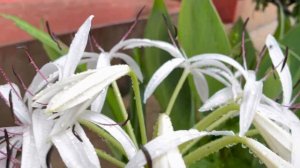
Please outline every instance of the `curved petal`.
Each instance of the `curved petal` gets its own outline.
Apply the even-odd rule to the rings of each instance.
[[[219,69],[224,71],[232,76],[233,76],[233,75],[230,69],[221,62],[217,60],[206,60],[204,61],[198,61],[194,62],[191,64],[191,68],[210,68],[208,67],[212,68],[211,67]]]
[[[275,39],[272,35],[268,35],[267,37],[266,44],[267,48],[268,46],[269,54],[270,56],[274,67],[276,67],[276,70],[279,75],[280,80],[281,82],[283,93],[283,99],[282,104],[287,105],[289,105],[291,100],[292,92],[292,80],[290,71],[288,66],[286,65],[282,70],[283,59],[284,61],[284,56],[278,44]]]
[[[12,99],[13,111],[16,116],[23,124],[27,124],[31,123],[30,114],[26,106],[20,96],[21,95],[18,86],[13,83],[10,84],[0,85],[0,97],[6,102],[8,106],[10,106],[9,99],[9,95],[11,92]]]
[[[76,124],[73,131],[71,130],[74,128],[71,128],[54,136],[53,136],[52,140],[58,151],[62,159],[67,167],[86,168],[100,168],[100,164],[94,148],[93,146],[84,132],[83,128],[78,124]]]
[[[208,100],[209,95],[209,91],[208,84],[205,77],[204,76],[201,72],[195,71],[191,71],[193,75],[194,83],[199,96],[200,96],[202,102],[206,102],[207,98]]]
[[[137,76],[140,81],[143,82],[143,76],[141,70],[139,66],[136,61],[129,56],[129,55],[122,53],[115,53],[113,56],[113,57],[123,59],[121,60],[125,61],[126,64],[129,65],[129,66],[134,72]]]
[[[253,79],[248,79],[246,82],[244,89],[243,97],[242,98],[242,102],[240,108],[240,118],[239,125],[240,130],[239,135],[242,136],[247,132],[250,127],[256,112],[257,108],[257,107],[259,104],[262,96],[262,92],[263,86],[262,82],[258,82]]]
[[[299,142],[300,136],[300,124],[298,121],[297,123],[293,123],[291,127],[292,137],[292,146],[291,161],[293,166],[295,167],[299,167],[300,165],[300,161],[299,159],[300,155],[299,150],[300,152],[300,146]]]
[[[53,120],[48,120],[48,116],[45,115],[42,110],[35,110],[32,115],[32,122],[33,134],[37,150],[37,153],[34,155],[37,155],[39,158],[41,163],[46,166],[46,160],[47,154],[52,144],[50,141],[50,137],[49,135],[53,126],[54,123]]]
[[[220,54],[203,54],[195,56],[194,56],[188,60],[191,62],[191,63],[196,61],[209,60],[217,60],[228,64],[235,68],[246,78],[248,77],[247,72],[238,62],[228,56]]]
[[[172,59],[163,64],[153,75],[147,85],[144,94],[144,104],[147,100],[152,94],[157,87],[172,71],[182,63],[185,61],[184,59],[180,58],[176,58]]]
[[[199,110],[201,112],[208,111],[220,106],[221,106],[227,103],[234,98],[233,94],[232,89],[231,87],[227,87],[222,89],[217,92],[207,100]]]
[[[200,138],[204,136],[211,135],[233,135],[233,132],[229,131],[222,131],[204,132],[200,132],[196,130],[192,129],[193,130],[183,130],[177,131],[160,136],[152,140],[145,145],[144,146],[147,150],[152,160],[157,158],[166,153],[172,149],[177,148],[177,146],[183,143],[193,139]],[[134,157],[130,159],[126,166],[126,168],[137,168],[141,167],[147,163],[146,159],[142,150],[139,150]]]
[[[97,125],[105,130],[110,134],[117,140],[118,140],[121,145],[122,145],[124,150],[126,154],[129,159],[133,157],[137,150],[134,144],[124,130],[112,120],[104,115],[93,112],[85,112],[79,117],[82,119],[87,120]],[[109,126],[109,125],[113,125],[114,126]]]
[[[50,62],[41,67],[40,71],[44,76],[48,77],[46,82],[45,79],[38,73],[35,75],[31,83],[28,88],[29,91],[34,95],[47,85],[47,81],[50,82],[50,83],[56,80],[57,79],[59,74],[58,75],[59,67],[54,63]],[[25,96],[25,100],[29,97],[31,97],[29,93],[28,95],[28,92],[26,92],[24,98]]]
[[[63,76],[64,78],[69,76],[74,73],[78,64],[79,63],[82,56],[86,47],[87,41],[89,36],[89,32],[91,27],[91,22],[94,16],[92,15],[88,17],[88,18],[81,26],[75,36],[71,44],[67,56],[66,54],[66,59],[63,71]]]
[[[52,97],[60,91],[69,87],[75,83],[76,83],[90,75],[96,72],[96,70],[90,70],[80,73],[77,74],[73,76],[59,81],[54,84],[51,85],[42,90],[33,97],[34,102],[32,105],[32,106],[37,107],[41,106],[41,102],[43,104],[47,104]]]
[[[267,118],[263,115],[264,111],[263,109],[259,108],[258,107],[259,112],[256,112],[253,122],[255,126],[271,148],[273,150],[286,160],[290,162],[291,156],[292,140],[292,136],[280,127],[275,123]]]
[[[170,150],[165,154],[153,160],[153,168],[174,168],[172,167],[180,168],[184,168],[185,166],[185,164],[181,154],[180,153],[177,147],[175,148]],[[158,136],[174,132],[171,121],[169,116],[163,113],[161,114],[160,115],[158,121]]]
[[[246,138],[245,136],[244,141],[245,145],[249,147],[258,158],[264,162],[267,167],[282,168],[292,168],[293,166],[289,163],[280,157],[270,150],[265,146],[259,142],[250,138]]]
[[[213,68],[210,68],[206,69],[200,69],[196,70],[199,71],[199,72],[204,74],[210,76],[220,82],[224,85],[227,86],[231,86],[230,82],[232,82],[232,80],[227,80],[229,79],[225,72],[221,71],[218,69]]]
[[[127,39],[129,40],[122,41],[113,48],[112,49],[110,52],[111,53],[116,53],[119,49],[123,48],[126,49],[130,49],[138,47],[154,47],[159,48],[166,51],[167,52],[172,56],[176,58],[184,58],[184,57],[178,49],[174,46],[166,42],[162,41],[153,40],[145,39]]]
[[[53,97],[50,101],[47,107],[46,111],[52,112],[55,111],[63,111],[81,103],[85,101],[93,98],[106,87],[114,81],[125,75],[130,72],[130,68],[126,65],[116,65],[114,66],[109,66],[98,69],[97,70],[96,72],[90,75],[83,80],[80,81],[69,88],[66,89],[62,91]]]
[[[91,106],[91,111],[98,112],[96,113],[101,113],[101,111],[105,102],[108,89],[108,87],[107,87],[103,89],[92,103]]]
[[[23,137],[22,154],[21,164],[21,168],[42,168],[40,167],[46,168],[46,165],[45,165],[38,160],[40,159],[37,154],[37,150],[34,138],[33,133],[30,127],[27,127],[24,131]]]

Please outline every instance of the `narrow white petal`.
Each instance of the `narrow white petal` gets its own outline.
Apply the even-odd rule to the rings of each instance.
[[[165,63],[155,72],[150,80],[147,85],[144,94],[144,103],[146,102],[148,98],[152,95],[154,91],[161,82],[177,67],[186,60],[182,59],[183,58],[175,58],[170,60]]]
[[[283,99],[282,103],[285,105],[289,105],[291,100],[292,92],[292,80],[290,71],[288,66],[286,64],[282,71],[281,72],[284,56],[277,42],[273,36],[268,34],[266,42],[266,46],[268,47],[269,53],[270,56],[274,67],[276,67],[276,70],[279,75],[280,80],[281,82],[283,93]]]
[[[180,153],[177,147],[173,149],[171,149],[165,154],[153,160],[153,168],[171,168],[175,167],[180,168],[184,168],[185,166],[185,164],[181,154]],[[161,114],[160,115],[158,121],[158,131],[157,135],[159,136],[170,133],[174,132],[171,121],[169,116],[163,113]]]
[[[119,142],[123,147],[124,151],[125,151],[127,156],[129,159],[133,157],[137,150],[137,149],[132,141],[124,130],[112,120],[104,115],[98,113],[92,112],[87,112],[87,111],[80,116],[81,119],[89,121],[97,125],[105,130],[110,134],[117,140],[119,141]],[[111,125],[113,126],[108,126]]]
[[[59,81],[54,84],[51,85],[42,90],[37,94],[33,97],[34,102],[32,106],[37,107],[41,106],[41,103],[46,104],[47,104],[52,97],[56,94],[62,90],[67,88],[83,79],[92,74],[96,72],[96,70],[90,70],[80,73],[77,74],[73,76]]]
[[[253,122],[257,130],[258,130],[272,150],[277,153],[286,160],[290,162],[291,156],[292,140],[292,136],[287,132],[280,127],[275,123],[267,118],[263,115],[264,111],[263,110],[262,112],[260,108],[258,110],[261,112],[256,112]]]
[[[292,165],[280,157],[270,150],[265,146],[259,142],[254,140],[253,139],[244,137],[244,141],[245,145],[249,147],[258,158],[263,161],[263,162],[267,167],[274,168],[292,168]]]
[[[74,38],[70,46],[66,59],[65,65],[63,72],[63,77],[67,77],[74,73],[77,66],[83,54],[86,47],[87,41],[89,36],[89,32],[91,27],[91,22],[94,16],[89,16],[88,18],[79,29]]]
[[[231,83],[229,83],[233,81],[229,80],[228,79],[228,75],[224,76],[226,73],[220,73],[220,70],[212,68],[207,68],[209,69],[197,69],[198,72],[210,76],[220,82],[224,85],[227,86],[231,86]]]
[[[108,87],[107,87],[103,89],[92,103],[91,106],[91,111],[98,112],[96,113],[101,113],[101,111],[105,102],[108,89]]]
[[[242,102],[240,108],[240,122],[239,120],[240,130],[239,135],[242,136],[247,132],[251,125],[252,121],[254,117],[258,106],[262,96],[262,92],[263,86],[262,82],[258,82],[254,80],[250,79],[249,78],[246,82],[244,89],[243,97],[242,98]]]
[[[110,63],[111,59],[111,55],[110,54],[106,52],[102,52],[102,54],[101,52],[98,58],[96,69],[97,67],[97,69],[100,68],[112,65]]]
[[[39,158],[37,154],[37,150],[34,138],[33,133],[30,127],[27,127],[24,131],[23,138],[22,151],[21,168],[41,168],[41,167],[45,168],[47,166],[42,164],[44,163],[40,163]]]
[[[35,75],[31,83],[28,88],[28,91],[35,95],[35,94],[47,85],[47,82],[52,82],[58,78],[58,67],[53,63],[51,62],[46,64],[40,68],[40,72],[46,77],[47,77],[47,81],[38,73]],[[24,97],[27,98],[32,96],[27,92],[26,92]]]
[[[203,136],[212,135],[233,135],[233,132],[229,131],[222,131],[204,132],[200,132],[196,130],[192,129],[193,130],[183,130],[177,131],[160,136],[152,140],[145,145],[144,146],[147,150],[150,155],[151,159],[153,160],[161,156],[166,153],[172,149],[176,148],[179,145],[190,140],[203,137]],[[146,164],[146,159],[143,152],[139,150],[134,157],[130,159],[126,166],[126,168],[139,168]]]
[[[220,106],[221,106],[227,103],[234,98],[233,95],[232,89],[231,87],[227,87],[222,89],[217,92],[207,100],[199,110],[201,112],[208,111]]]
[[[97,70],[96,72],[90,75],[83,80],[80,81],[69,88],[66,89],[62,91],[53,97],[50,101],[48,105],[46,110],[51,112],[56,111],[62,111],[75,106],[87,100],[89,100],[93,98],[98,94],[105,88],[114,81],[125,75],[130,72],[130,68],[126,65],[116,65],[114,66],[109,66],[98,69]]]
[[[13,111],[16,116],[22,123],[27,124],[31,123],[30,114],[28,110],[21,97],[21,96],[18,86],[13,83],[10,84],[0,85],[0,95],[4,100],[8,106],[10,105],[9,100],[9,96],[10,92],[11,92],[13,108]]]
[[[193,75],[194,83],[199,96],[200,96],[202,102],[206,102],[209,96],[209,91],[208,84],[206,79],[202,73],[198,71],[191,71]]]
[[[198,61],[194,62],[191,64],[191,68],[210,68],[208,67],[213,68],[215,68],[220,69],[224,71],[232,76],[233,76],[233,75],[230,69],[221,62],[217,60],[206,60],[204,61]]]
[[[36,154],[39,158],[41,163],[43,163],[43,165],[46,165],[46,157],[49,150],[52,144],[50,140],[50,136],[49,135],[53,126],[53,120],[47,120],[48,116],[47,116],[40,110],[35,110],[32,115],[32,123],[34,139],[36,144],[37,152]]]
[[[122,53],[115,53],[113,56],[113,57],[123,59],[121,60],[125,61],[126,64],[129,65],[129,66],[137,76],[140,81],[143,82],[143,76],[141,70],[139,66],[136,61],[129,56],[129,55]]]
[[[203,54],[195,56],[194,56],[188,60],[192,63],[193,62],[207,60],[217,60],[228,64],[235,68],[246,78],[247,78],[248,74],[247,76],[247,71],[245,71],[245,69],[236,61],[228,56],[220,54]]]
[[[166,51],[167,52],[172,56],[176,58],[184,58],[184,57],[180,51],[174,46],[166,42],[162,41],[153,40],[145,39],[131,39],[123,41],[122,41],[113,48],[110,53],[115,53],[120,49],[124,47],[124,49],[130,49],[138,47],[154,47],[159,48]]]
[[[292,137],[292,151],[291,156],[292,154],[291,159],[292,165],[295,167],[300,167],[300,159],[299,161],[300,155],[300,146],[299,142],[300,136],[300,123],[298,122],[294,123],[293,123],[291,127]]]
[[[52,140],[56,147],[62,159],[67,167],[86,168],[100,168],[100,164],[97,156],[93,146],[86,135],[82,128],[79,124],[76,124],[74,131],[76,132],[77,136],[74,135],[71,128],[57,135],[53,136]]]
[[[93,100],[89,100],[85,102],[69,109],[61,112],[58,119],[56,120],[52,130],[50,134],[53,135],[54,135],[66,130],[71,127],[75,124],[77,123],[79,117],[90,105],[92,101]]]

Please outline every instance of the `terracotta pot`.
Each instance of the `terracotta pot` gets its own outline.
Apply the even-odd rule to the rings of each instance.
[[[218,11],[221,18],[224,23],[230,23],[234,22],[235,18],[236,9],[238,1],[239,0],[213,0],[213,2],[217,10]]]

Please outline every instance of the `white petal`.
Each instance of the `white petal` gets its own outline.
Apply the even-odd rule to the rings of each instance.
[[[276,69],[276,70],[279,75],[280,80],[281,82],[283,93],[283,99],[282,103],[285,105],[289,105],[290,103],[291,98],[292,94],[292,80],[290,71],[288,66],[286,64],[282,71],[281,72],[284,56],[278,44],[275,39],[272,35],[268,35],[267,37],[266,44],[267,48],[268,46],[269,54],[270,56],[273,64]]]
[[[246,79],[248,77],[247,73],[243,67],[236,61],[228,56],[220,54],[203,54],[195,56],[194,56],[188,60],[191,62],[193,62],[207,60],[217,60],[228,64],[232,66],[238,70]]]
[[[79,136],[75,136],[72,131],[72,127],[64,132],[61,132],[60,134],[53,136],[52,140],[56,147],[62,159],[67,167],[86,168],[99,168],[100,164],[93,146],[84,132],[82,128],[79,124],[76,124],[75,129],[76,134]]]
[[[47,104],[52,97],[59,92],[64,89],[70,87],[73,83],[77,83],[79,81],[96,72],[96,70],[90,70],[80,73],[77,74],[73,76],[59,81],[54,84],[51,85],[41,91],[33,97],[33,99],[35,102],[33,104],[34,107],[38,107],[42,105],[39,103]]]
[[[92,101],[93,100],[88,100],[83,103],[69,109],[61,112],[58,119],[55,122],[53,129],[52,129],[50,134],[53,135],[57,134],[71,127],[75,124],[77,123],[79,117],[90,105]],[[54,116],[56,115],[55,113]]]
[[[39,158],[37,154],[37,150],[34,138],[33,133],[30,127],[27,127],[24,131],[23,137],[22,154],[21,164],[21,168],[36,168],[45,167],[47,166],[42,164],[44,163],[40,163]]]
[[[209,135],[233,135],[233,132],[229,131],[215,131],[208,133],[210,132],[200,132],[196,130],[192,129],[193,130],[183,130],[177,131],[160,136],[152,140],[145,145],[144,146],[147,150],[150,155],[151,159],[153,160],[157,158],[166,153],[172,149],[177,148],[177,146],[181,144],[190,140],[198,138]],[[147,163],[146,159],[143,152],[139,150],[134,157],[130,159],[126,166],[126,168],[137,168],[141,167]]]
[[[129,66],[137,76],[140,81],[143,82],[143,76],[141,70],[139,66],[136,61],[129,56],[129,55],[122,53],[115,53],[113,56],[113,57],[123,59],[121,60],[125,61],[126,64],[129,65]]]
[[[245,145],[248,146],[259,159],[262,160],[267,167],[278,168],[292,168],[292,165],[277,155],[262,144],[250,138],[243,138],[245,141]]]
[[[87,41],[89,36],[89,32],[91,27],[91,23],[92,19],[94,16],[89,16],[88,18],[79,29],[74,38],[71,44],[67,55],[64,69],[63,73],[63,77],[67,77],[74,73],[77,66],[83,54],[86,47]]]
[[[300,159],[299,161],[300,155],[300,146],[299,142],[300,136],[300,124],[298,121],[297,123],[293,123],[292,126],[291,130],[292,134],[292,142],[293,146],[292,147],[292,152],[291,161],[293,166],[295,167],[299,167],[300,165]]]
[[[206,102],[207,98],[208,100],[209,95],[209,91],[208,84],[205,77],[204,76],[201,72],[195,71],[191,71],[193,75],[194,83],[199,96],[200,96],[202,102]]]
[[[114,81],[125,75],[130,72],[130,68],[126,65],[117,65],[113,66],[109,66],[99,69],[94,73],[90,75],[83,80],[80,81],[69,88],[62,91],[53,97],[50,101],[48,105],[46,110],[51,112],[56,111],[62,111],[75,106],[85,101],[93,98],[100,92],[110,84]]]
[[[154,47],[159,48],[166,51],[167,52],[172,56],[176,58],[184,58],[184,57],[180,51],[174,46],[166,42],[162,41],[153,40],[145,39],[131,39],[123,41],[122,41],[113,48],[110,53],[115,53],[120,49],[124,47],[124,49],[130,49],[138,47]]]
[[[112,65],[110,63],[111,59],[111,55],[110,54],[106,52],[102,52],[102,54],[101,52],[98,58],[96,69],[97,67],[97,69],[100,68],[107,66],[108,66]]]
[[[173,149],[172,149],[165,154],[153,160],[153,168],[173,168],[171,167],[184,168],[185,166],[185,164],[183,160],[182,156],[179,151],[177,147]],[[174,132],[171,121],[169,116],[163,113],[161,114],[160,115],[158,121],[158,136],[164,135],[165,134]]]
[[[220,73],[223,72],[218,69],[213,68],[209,68],[207,69],[197,69],[198,72],[210,76],[215,79],[222,83],[223,85],[227,86],[231,86],[231,83],[229,83],[233,81],[229,80],[228,79],[229,76],[224,74],[227,74],[225,73]]]
[[[222,89],[217,92],[207,100],[199,110],[201,112],[208,111],[220,106],[221,106],[227,103],[234,98],[233,96],[232,89],[231,87],[227,87]]]
[[[53,120],[47,120],[48,116],[47,116],[40,110],[35,110],[32,115],[32,121],[33,133],[37,151],[36,155],[39,157],[41,163],[43,163],[43,165],[46,165],[46,157],[49,150],[52,144],[50,140],[50,136],[49,135],[53,126]]]
[[[46,64],[40,68],[40,72],[47,78],[47,81],[45,79],[38,73],[35,75],[31,83],[28,88],[28,89],[31,93],[35,95],[35,94],[47,85],[47,82],[48,81],[49,82],[51,83],[52,82],[58,78],[58,67],[53,63],[51,62]],[[24,97],[31,97],[31,95],[26,92]]]
[[[21,96],[18,86],[13,83],[10,84],[0,85],[0,95],[4,100],[7,104],[9,107],[9,93],[11,92],[13,108],[13,111],[16,116],[23,124],[27,124],[31,123],[30,114],[28,110],[21,97],[19,96]]]
[[[230,69],[221,62],[217,60],[206,60],[204,61],[198,61],[194,62],[191,64],[191,68],[208,68],[210,67],[220,69],[224,71],[232,76],[233,76],[233,75]]]
[[[144,94],[144,104],[147,100],[152,94],[157,87],[172,71],[182,63],[185,61],[184,59],[180,58],[175,58],[170,60],[165,63],[155,72],[150,80],[147,85]]]
[[[101,113],[101,111],[105,102],[108,89],[108,87],[107,87],[103,89],[96,98],[91,105],[91,111],[98,112],[96,113]]]
[[[93,112],[85,112],[79,117],[82,119],[92,122],[105,130],[110,134],[117,140],[119,141],[119,142],[123,147],[124,151],[125,151],[127,156],[129,159],[133,157],[137,150],[134,144],[125,131],[112,120],[104,115]],[[109,126],[111,124],[114,126]]]
[[[242,136],[247,132],[251,125],[252,121],[254,117],[258,106],[262,96],[262,92],[263,86],[262,82],[258,82],[254,80],[250,79],[248,81],[247,79],[244,89],[244,94],[243,92],[242,102],[240,108],[240,122],[239,120],[240,130],[239,135]]]
[[[257,130],[258,130],[272,150],[277,153],[286,160],[290,162],[291,157],[292,139],[291,135],[284,130],[275,123],[267,118],[263,115],[264,111],[261,108],[257,109],[261,112],[256,112],[255,118],[254,118],[253,122]]]

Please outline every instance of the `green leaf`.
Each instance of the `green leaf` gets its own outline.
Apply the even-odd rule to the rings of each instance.
[[[34,26],[23,20],[13,15],[1,14],[1,16],[7,19],[12,21],[21,29],[30,35],[38,40],[43,44],[51,49],[51,53],[55,52],[54,51],[60,54],[60,56],[66,54],[68,50],[68,49],[65,45],[61,45],[62,49],[59,49],[59,48],[56,42],[54,42],[51,38],[46,32],[42,31]],[[51,57],[49,58],[53,60],[57,58],[58,57],[53,58]],[[49,56],[58,56],[53,54],[52,54]],[[47,49],[47,52],[50,51],[50,49]]]
[[[170,41],[168,36],[167,27],[163,17],[163,14],[166,18],[168,23],[171,24],[171,20],[163,0],[155,0],[153,5],[152,12],[147,22],[144,37],[146,38],[165,41]],[[175,103],[171,116],[172,121],[175,129],[182,129],[191,127],[190,116],[191,109],[190,106],[190,92],[187,83],[183,87]],[[147,83],[157,68],[161,66],[163,63],[172,58],[169,54],[161,50],[154,48],[146,48],[144,51],[144,55],[142,59],[142,68],[144,73],[145,79],[145,83]],[[175,70],[167,79],[163,81],[157,89],[155,93],[155,97],[159,102],[161,106],[162,110],[165,110],[171,96],[182,72],[182,70]]]
[[[179,22],[178,26],[179,42],[183,48],[185,52],[189,57],[200,54],[207,53],[220,53],[228,55],[230,54],[231,48],[230,44],[221,21],[211,1],[209,0],[183,0],[181,8],[179,15]],[[217,81],[209,77],[206,77],[208,81],[210,87],[210,91],[211,95],[224,86]],[[194,102],[196,107],[199,108],[199,98],[194,88],[194,83],[189,77],[189,83],[193,97]]]
[[[211,1],[209,0],[183,0],[182,5],[179,16],[179,39],[180,43],[188,56],[192,56],[197,54],[208,53],[215,53],[230,54],[231,49],[229,41],[227,37],[222,23]]]

